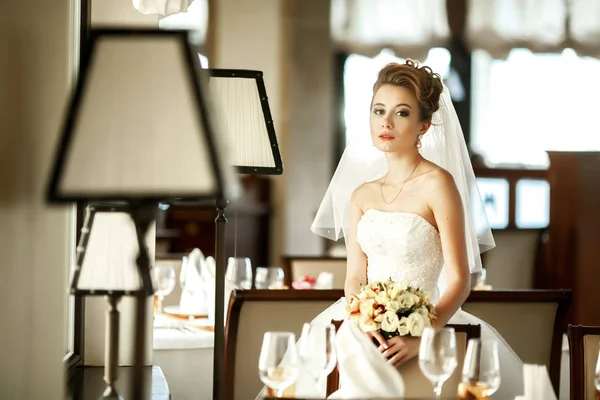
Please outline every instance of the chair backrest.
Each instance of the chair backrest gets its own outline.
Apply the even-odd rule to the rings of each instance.
[[[600,327],[593,326],[569,325],[568,333],[570,352],[570,398],[573,400],[594,400],[595,396],[594,377],[595,379],[595,369],[600,349]]]
[[[544,230],[536,229],[520,231],[511,230],[494,232],[494,239],[496,243],[496,247],[482,255],[482,260],[487,273],[486,280],[486,284],[491,285],[496,290],[525,290],[534,288],[534,280],[537,257],[540,248],[541,236]]]
[[[458,386],[461,380],[463,364],[469,339],[480,337],[481,331],[480,325],[458,324],[448,324],[447,327],[454,328],[456,336],[457,348],[457,356],[458,364],[454,372],[445,383],[442,390],[442,396],[450,398],[455,398],[457,393]],[[405,384],[405,391],[404,396],[407,398],[427,398],[431,397],[432,391],[432,384],[423,374],[420,369],[417,356],[399,367],[398,370]],[[339,372],[337,366],[327,379],[327,396],[339,389]],[[331,321],[335,326],[337,331],[343,321]]]
[[[287,256],[282,258],[282,266],[284,270],[287,285],[291,288],[291,282],[299,280],[305,275],[309,275],[316,278],[321,272],[331,272],[333,275],[333,289],[344,289],[346,273],[346,258],[326,257],[301,257]]]
[[[226,328],[225,349],[224,384],[223,399],[228,400],[237,400],[253,398],[260,392],[263,387],[258,371],[258,362],[264,333],[271,331],[281,331],[294,332],[299,339],[303,323],[312,321],[318,314],[343,296],[343,290],[234,290],[230,299],[228,313],[228,322]]]
[[[555,393],[559,393],[561,353],[563,334],[566,330],[566,322],[567,312],[571,302],[572,294],[570,290],[542,290],[498,291],[472,291],[461,309],[478,317],[496,329],[521,359],[525,363],[545,365],[548,369]]]

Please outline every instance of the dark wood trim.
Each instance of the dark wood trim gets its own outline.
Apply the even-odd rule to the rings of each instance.
[[[284,301],[288,302],[292,301],[331,301],[332,303],[344,296],[344,290],[247,290],[236,289],[231,294],[228,310],[228,316],[225,337],[225,351],[223,399],[230,400],[234,399],[235,368],[237,345],[237,339],[240,315],[243,304],[248,301]]]
[[[446,327],[452,328],[457,332],[464,332],[467,337],[467,344],[470,339],[481,337],[481,325],[461,324],[447,324]],[[326,395],[327,397],[339,389],[339,371],[337,367],[328,375],[326,385]],[[331,321],[335,328],[336,332],[338,331],[343,321],[339,320],[333,320]]]
[[[546,180],[548,177],[548,169],[523,169],[501,168],[490,168],[478,166],[474,166],[474,172],[477,177],[513,179],[541,179]]]
[[[539,290],[502,290],[480,291],[472,291],[465,302],[556,302],[569,304],[572,298],[572,292],[570,289],[550,290],[541,289]]]
[[[563,334],[567,328],[567,318],[573,295],[571,289],[561,289],[557,290],[514,290],[472,291],[465,303],[484,302],[524,303],[531,302],[541,302],[558,303],[554,323],[552,340],[551,345],[551,354],[549,371],[549,375],[556,393],[559,393],[560,381],[560,372]]]
[[[585,367],[584,363],[585,359],[584,338],[587,335],[600,335],[600,327],[593,326],[569,325],[568,328],[568,334],[570,353],[570,399],[576,400],[585,398]]]

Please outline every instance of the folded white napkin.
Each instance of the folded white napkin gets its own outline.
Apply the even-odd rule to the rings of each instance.
[[[205,259],[203,253],[196,247],[188,256],[180,272],[180,279],[185,277],[185,286],[182,290],[179,304],[181,313],[197,315],[207,315],[208,311],[206,296],[206,284],[202,277],[203,271],[205,268]]]
[[[523,366],[524,388],[524,396],[516,396],[515,400],[535,400],[539,399],[550,400],[557,400],[557,397],[553,389],[546,366],[542,365],[526,364]]]
[[[349,321],[345,321],[340,328],[336,336],[336,348],[340,378],[340,389],[331,395],[329,399],[372,398],[398,398],[403,396],[405,391],[403,379],[399,373],[386,359],[377,348],[355,324]]]
[[[215,316],[215,281],[216,263],[214,257],[208,256],[205,261],[205,271],[203,271],[202,276],[205,283],[206,305],[207,303],[209,325],[214,326]],[[224,305],[224,323],[226,323],[229,302],[231,294],[234,289],[238,288],[240,287],[231,281],[226,279],[225,282]]]

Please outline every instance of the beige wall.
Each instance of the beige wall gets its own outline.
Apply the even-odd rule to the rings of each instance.
[[[333,138],[333,113],[332,98],[333,94],[331,44],[329,33],[329,2],[320,0],[220,0],[211,2],[210,52],[212,67],[219,68],[257,69],[263,71],[270,105],[282,154],[284,169],[284,175],[272,178],[273,188],[272,239],[270,245],[270,262],[278,265],[282,254],[307,255],[321,255],[324,248],[324,241],[310,231],[310,226],[332,174],[331,165]]]
[[[0,252],[2,259],[0,278],[0,360],[0,399],[59,399],[64,397],[64,366],[66,327],[64,323],[66,312],[67,268],[70,262],[71,244],[72,209],[67,207],[49,207],[44,204],[44,192],[69,86],[74,50],[71,1],[59,0],[2,1],[0,49]]]

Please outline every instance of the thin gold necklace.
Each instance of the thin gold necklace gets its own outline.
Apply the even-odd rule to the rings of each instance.
[[[393,199],[389,202],[386,201],[384,196],[383,193],[383,185],[385,184],[389,171],[386,174],[383,181],[380,186],[380,191],[382,199],[386,204],[390,204],[394,202],[398,197],[402,191],[405,185],[405,184],[415,171],[418,166],[422,160],[424,158],[421,158],[416,164],[412,171],[404,181],[399,191]]]

